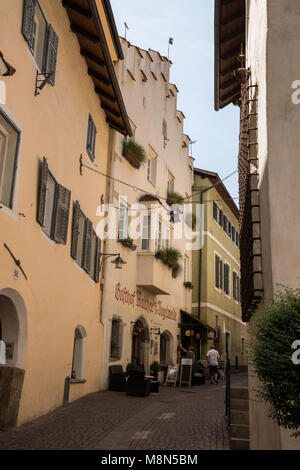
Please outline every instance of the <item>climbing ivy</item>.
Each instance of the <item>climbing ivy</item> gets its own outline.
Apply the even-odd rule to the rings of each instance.
[[[292,357],[293,351],[292,346],[295,340],[300,340],[300,288],[294,289],[280,286],[278,291],[273,300],[265,304],[255,315],[250,330],[249,359],[261,383],[260,387],[256,392],[259,399],[268,402],[269,408],[269,416],[280,426],[294,431],[293,436],[300,437],[300,365],[293,364]]]

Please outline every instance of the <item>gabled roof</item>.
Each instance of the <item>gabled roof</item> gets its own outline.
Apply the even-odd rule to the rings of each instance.
[[[116,130],[124,135],[133,135],[116,75],[113,63],[111,58],[96,2],[96,0],[63,0],[63,5],[66,9],[70,19],[71,29],[77,35],[80,46],[80,52],[85,59],[88,67],[88,74],[92,77],[95,87],[95,92],[99,95],[101,106],[106,114],[106,119],[109,125]],[[105,2],[107,7],[109,2]]]
[[[246,11],[245,0],[215,0],[215,107],[216,111],[223,108],[229,104],[234,102],[240,97],[240,83],[235,77],[234,71],[242,66],[239,60],[240,53],[245,51],[245,45]]]
[[[229,207],[238,220],[239,220],[239,210],[230,194],[222,181],[217,173],[197,168],[194,168],[194,174],[201,176],[203,178],[207,178],[209,179],[211,183],[219,193],[221,197],[224,201]]]

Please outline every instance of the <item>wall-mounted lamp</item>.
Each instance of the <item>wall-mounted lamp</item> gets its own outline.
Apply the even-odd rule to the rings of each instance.
[[[122,269],[123,265],[128,264],[121,258],[120,253],[116,254],[108,254],[102,253],[101,252],[100,257],[106,257],[102,260],[101,265],[102,267],[102,265],[106,259],[116,256],[115,260],[111,261],[112,264],[114,264],[116,269]]]

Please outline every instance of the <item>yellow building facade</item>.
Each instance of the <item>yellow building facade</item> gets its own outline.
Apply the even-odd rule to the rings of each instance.
[[[229,347],[232,367],[244,368],[247,364],[245,341],[246,337],[246,327],[241,318],[240,291],[240,265],[238,209],[217,173],[207,171],[199,169],[194,169],[193,203],[203,205],[204,216],[203,239],[203,248],[199,251],[193,253],[193,316],[199,320],[201,325],[201,338],[198,345],[198,354],[201,359],[205,359],[206,354],[211,344],[215,344],[224,360],[226,356],[226,341]]]
[[[122,58],[120,46],[109,2],[80,0],[75,2],[46,0],[1,0],[0,5],[0,41],[3,58],[16,70],[13,75],[4,72],[0,78],[6,89],[6,101],[0,105],[0,303],[0,338],[6,349],[6,358],[0,366],[0,395],[3,399],[0,409],[0,428],[4,429],[33,419],[63,404],[100,389],[100,382],[103,330],[100,320],[99,262],[101,255],[101,244],[96,232],[97,219],[96,210],[106,190],[106,179],[81,165],[106,173],[107,157],[113,128],[126,135],[132,133],[114,69],[114,61]]]

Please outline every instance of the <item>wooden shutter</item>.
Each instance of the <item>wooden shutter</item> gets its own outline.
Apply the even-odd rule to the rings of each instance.
[[[33,44],[34,23],[35,13],[36,0],[24,0],[23,5],[23,17],[22,32],[30,48],[32,48]]]
[[[47,37],[47,41],[45,57],[44,68],[44,73],[49,73],[54,72],[50,81],[49,82],[53,87],[55,83],[56,68],[58,48],[58,37],[55,32],[51,25],[48,25]]]
[[[223,281],[223,263],[221,259],[219,262],[219,288],[222,289]]]
[[[95,282],[97,282],[98,284],[100,277],[100,265],[101,245],[101,241],[97,236],[96,241],[96,252],[95,267],[94,278]]]
[[[38,198],[37,217],[37,221],[43,228],[44,224],[45,205],[46,197],[47,186],[48,166],[47,161],[45,157],[44,156],[42,163],[40,171],[40,178],[39,185]]]
[[[233,272],[233,296],[236,301],[237,299],[237,276],[235,272]]]
[[[91,268],[92,245],[93,227],[93,226],[91,221],[87,218],[86,223],[85,239],[84,246],[84,261],[83,266],[85,270],[90,274]]]
[[[59,243],[67,245],[68,224],[70,207],[71,193],[69,190],[60,185],[57,185],[56,196],[55,212],[54,229],[54,240]]]
[[[217,205],[214,201],[213,206],[213,217],[217,222]]]
[[[219,224],[222,228],[223,222],[223,212],[224,211],[220,210],[219,215]]]
[[[219,265],[220,261],[218,256],[216,254],[215,256],[215,285],[218,289],[219,287]]]
[[[79,225],[80,209],[80,205],[78,201],[76,201],[76,202],[73,206],[73,213],[72,232],[71,251],[71,255],[73,259],[77,260],[77,249],[79,230]]]

